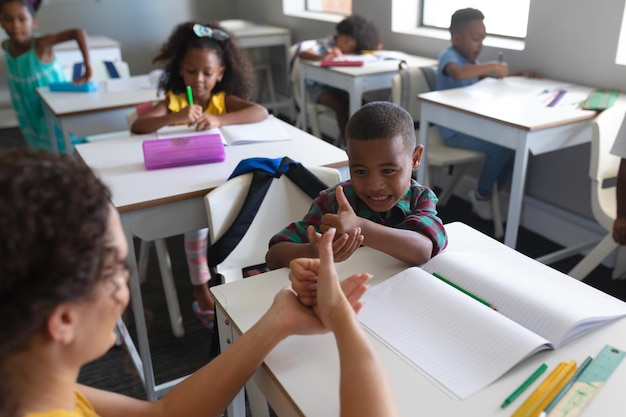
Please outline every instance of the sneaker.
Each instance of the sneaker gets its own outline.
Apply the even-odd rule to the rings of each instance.
[[[469,200],[471,202],[472,208],[473,213],[479,217],[484,220],[492,220],[493,218],[492,208],[490,199],[480,200],[476,195],[475,190],[470,190],[468,194]]]

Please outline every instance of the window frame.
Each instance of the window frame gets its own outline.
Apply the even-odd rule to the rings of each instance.
[[[287,16],[298,17],[307,19],[337,23],[344,19],[346,16],[334,13],[316,12],[306,10],[306,0],[282,0],[282,6],[283,14]]]

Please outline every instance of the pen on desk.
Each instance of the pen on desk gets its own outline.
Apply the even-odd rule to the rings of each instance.
[[[576,371],[550,403],[547,405],[539,416],[540,417],[546,417],[550,412],[554,408],[567,392],[576,381],[580,375],[591,362],[593,357],[589,356],[585,360]]]
[[[194,104],[193,99],[192,90],[190,86],[188,86],[186,87],[188,102],[190,105]]]
[[[548,398],[552,399],[556,394],[555,392],[564,379],[569,378],[569,375],[574,372],[576,365],[575,361],[570,361],[569,363],[563,362],[559,363],[556,368],[552,371],[518,408],[511,417],[536,417],[541,410],[540,408],[543,402]]]
[[[460,291],[494,310],[496,310],[496,309],[492,304],[485,300],[484,300],[465,289],[452,282],[445,278],[441,275],[435,272],[431,273],[436,277],[444,282]]]
[[[510,404],[536,380],[547,368],[547,364],[543,363],[529,377],[510,395],[505,399],[500,408],[505,408]]]

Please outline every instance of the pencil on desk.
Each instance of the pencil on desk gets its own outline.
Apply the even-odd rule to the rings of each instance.
[[[439,279],[444,282],[460,291],[494,310],[496,310],[495,306],[470,292],[469,291],[450,281],[441,275],[435,272],[431,273]]]
[[[505,408],[511,403],[537,379],[547,368],[547,364],[544,363],[528,378],[510,395],[505,399],[500,408]]]
[[[537,417],[542,410],[541,405],[546,404],[559,393],[558,387],[567,382],[568,378],[575,372],[576,364],[575,360],[568,362],[561,362],[531,394],[520,406],[511,417]],[[546,403],[546,398],[549,398]]]

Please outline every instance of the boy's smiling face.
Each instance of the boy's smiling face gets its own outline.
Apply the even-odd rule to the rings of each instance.
[[[376,212],[385,212],[391,209],[404,195],[410,185],[412,172],[418,168],[423,150],[422,146],[409,150],[404,144],[401,135],[396,137],[367,140],[348,140],[348,146],[346,150],[349,158],[349,164],[352,183],[356,195],[367,204],[370,209]]]
[[[452,35],[452,43],[454,48],[467,59],[471,61],[475,61],[482,50],[483,45],[483,41],[486,36],[486,29],[482,20],[473,20],[465,24],[466,25],[460,30]]]

